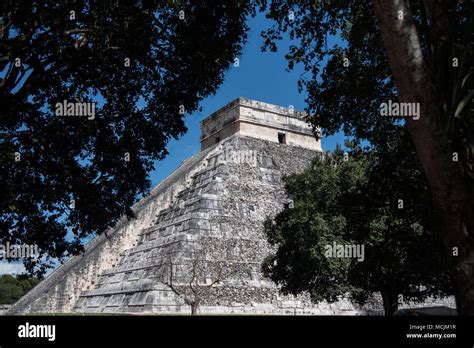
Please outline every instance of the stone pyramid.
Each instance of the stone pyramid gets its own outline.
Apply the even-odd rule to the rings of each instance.
[[[72,257],[12,307],[9,313],[52,312],[118,313],[190,313],[190,305],[185,296],[199,292],[199,312],[204,313],[292,314],[363,314],[367,312],[345,300],[332,304],[311,304],[306,296],[282,296],[276,285],[261,275],[261,263],[270,250],[263,231],[263,222],[267,216],[273,216],[288,202],[282,183],[282,176],[303,171],[321,149],[320,142],[313,137],[311,130],[305,122],[303,113],[265,103],[239,98],[220,109],[201,122],[201,152],[183,162],[180,167],[153,189],[150,195],[138,202],[134,207],[137,218],[132,220],[123,219],[110,231],[95,238],[87,244],[83,255]]]

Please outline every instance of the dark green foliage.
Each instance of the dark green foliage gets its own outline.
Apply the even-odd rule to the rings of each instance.
[[[73,2],[37,1],[1,1],[0,8],[0,102],[1,107],[0,142],[0,182],[2,189],[0,204],[0,242],[35,244],[51,258],[59,258],[81,251],[83,238],[103,232],[123,215],[133,217],[131,205],[150,189],[147,175],[153,168],[153,162],[167,156],[166,143],[171,138],[177,138],[185,132],[184,115],[195,111],[203,98],[214,93],[222,81],[224,71],[239,53],[246,38],[246,17],[251,11],[247,2],[217,1],[185,3],[161,1],[130,2],[120,1],[77,1]],[[83,117],[59,117],[54,115],[55,104],[64,100],[85,102],[99,99],[94,121]],[[41,263],[26,262],[27,270],[43,272],[49,263],[43,258]],[[15,58],[21,58],[21,67],[14,67]],[[15,161],[15,153],[20,153],[21,161]],[[125,58],[130,58],[130,67],[125,66]],[[70,19],[71,11],[75,11],[75,19]],[[184,20],[178,17],[182,9]],[[70,209],[71,199],[76,208]]]
[[[21,275],[16,276],[5,274],[0,276],[0,304],[12,304],[19,300],[26,293],[39,283],[39,279],[34,277],[20,276]]]
[[[297,64],[302,64],[307,74],[302,75],[298,86],[308,92],[307,111],[312,115],[311,122],[315,127],[321,127],[322,135],[332,135],[340,131],[354,137],[354,141],[366,140],[384,146],[386,136],[396,131],[396,126],[404,123],[398,118],[380,117],[379,106],[388,100],[397,101],[398,97],[379,28],[375,18],[371,1],[321,1],[290,0],[277,2],[264,2],[262,7],[267,9],[267,17],[273,20],[275,25],[263,33],[264,43],[263,49],[275,50],[284,31],[295,41],[286,55],[290,70]],[[444,117],[442,122],[468,174],[474,179],[474,4],[470,1],[433,1],[440,4],[436,7],[435,21],[430,27],[422,2],[417,0],[411,0],[411,6],[428,66],[434,77],[438,95],[443,105]],[[453,57],[458,57],[458,67],[453,67]],[[295,15],[292,21],[289,16],[290,10]],[[345,57],[349,66],[343,66]],[[333,36],[338,36],[343,40],[335,40]]]
[[[444,263],[442,243],[432,222],[432,210],[430,194],[423,173],[413,152],[408,150],[409,137],[405,132],[390,141],[393,151],[383,153],[379,151],[364,152],[354,147],[345,162],[343,152],[339,149],[329,156],[315,158],[311,169],[285,179],[287,193],[294,202],[293,208],[287,208],[273,220],[267,220],[265,227],[269,242],[277,247],[276,253],[268,257],[263,266],[265,274],[282,286],[284,292],[296,294],[307,290],[315,302],[326,300],[332,302],[345,293],[350,293],[357,302],[364,303],[372,292],[379,292],[388,296],[392,310],[396,309],[399,294],[406,300],[421,301],[429,295],[437,296],[451,293],[448,265]],[[365,260],[360,262],[353,258],[328,258],[325,254],[325,246],[335,243],[364,245]],[[399,200],[403,200],[403,209],[399,208]]]

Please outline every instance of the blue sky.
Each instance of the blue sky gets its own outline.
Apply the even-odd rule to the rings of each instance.
[[[287,107],[292,104],[296,110],[304,110],[306,93],[299,94],[297,87],[298,78],[303,71],[301,67],[296,67],[291,72],[286,71],[287,63],[284,57],[290,42],[287,38],[279,43],[279,51],[275,53],[271,52],[261,52],[261,47],[263,40],[260,36],[261,31],[268,28],[273,23],[261,14],[254,18],[250,18],[248,24],[250,29],[247,43],[239,60],[239,67],[230,67],[225,74],[225,80],[215,95],[206,98],[202,104],[202,112],[197,112],[187,116],[185,123],[189,131],[179,139],[170,141],[168,145],[169,155],[163,160],[156,163],[156,169],[149,175],[153,187],[177,168],[182,161],[199,152],[200,148],[199,138],[200,134],[199,122],[215,111],[229,102],[239,97],[244,97]],[[339,134],[322,140],[323,150],[333,150],[337,142],[343,144],[343,136]]]

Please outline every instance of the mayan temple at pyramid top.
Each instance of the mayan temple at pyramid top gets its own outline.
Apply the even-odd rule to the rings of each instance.
[[[315,139],[310,125],[306,122],[304,118],[306,114],[302,112],[294,110],[291,106],[287,108],[241,97],[229,103],[212,114],[201,122],[201,150],[206,149],[226,138],[235,134],[256,138],[263,140],[303,147],[313,150],[321,151],[321,145],[320,140]]]

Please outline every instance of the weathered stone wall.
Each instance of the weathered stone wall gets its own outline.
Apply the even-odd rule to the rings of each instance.
[[[206,149],[213,146],[214,145],[224,139],[234,134],[240,133],[241,122],[235,122],[235,121],[227,125],[219,131],[212,134],[201,140],[201,149]]]
[[[284,134],[286,144],[295,146],[299,146],[316,151],[321,151],[320,145],[313,136],[309,136],[305,133],[301,133],[287,129],[282,130],[281,128],[273,127],[252,123],[242,119],[240,122],[239,133],[240,135],[247,136],[264,140],[274,142],[279,142],[279,134]]]
[[[275,142],[279,142],[278,137],[278,133],[285,133],[287,140],[287,144],[303,147],[317,151],[321,151],[321,142],[313,136],[311,127],[305,120],[306,114],[296,110],[266,103],[242,98],[238,98],[217,111],[201,122],[201,148],[205,149],[215,144],[217,139],[221,140],[234,134],[238,134],[268,141]]]
[[[307,296],[282,296],[273,282],[261,277],[261,263],[271,250],[263,232],[263,219],[277,213],[286,201],[281,176],[305,170],[316,152],[307,149],[235,135],[212,147],[210,153],[195,166],[199,169],[193,176],[189,185],[180,192],[173,203],[159,213],[155,225],[143,230],[136,245],[125,251],[117,264],[104,272],[93,289],[82,292],[74,308],[77,312],[96,313],[190,313],[189,307],[162,280],[161,275],[170,254],[179,252],[181,261],[185,259],[190,245],[205,236],[223,239],[235,238],[243,244],[248,270],[245,274],[217,285],[203,300],[201,311],[207,313],[301,314],[366,314],[364,310],[343,299],[335,304],[311,304]]]
[[[2,315],[9,311],[9,310],[11,307],[11,305],[0,305],[0,315]]]

